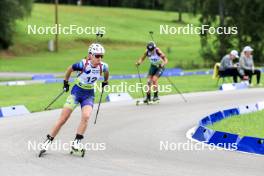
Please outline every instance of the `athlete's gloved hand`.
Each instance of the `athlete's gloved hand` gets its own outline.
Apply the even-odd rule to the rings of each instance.
[[[108,81],[104,81],[103,83],[102,81],[102,88],[104,88],[107,84],[108,86]]]
[[[68,81],[64,80],[63,82],[64,86],[63,84],[63,88],[65,91],[66,92],[70,91],[69,90],[70,85],[69,85]]]
[[[137,61],[135,65],[138,67],[140,65],[139,61],[138,63]]]
[[[164,68],[165,66],[165,64],[163,63],[159,65],[159,68]]]

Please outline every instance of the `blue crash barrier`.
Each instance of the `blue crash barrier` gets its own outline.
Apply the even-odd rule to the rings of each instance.
[[[55,79],[49,79],[45,80],[45,83],[62,83],[64,79],[62,78],[57,78]],[[70,77],[69,82],[73,82],[74,80],[74,78],[71,78]]]
[[[239,151],[249,152],[251,153],[264,154],[264,139],[262,138],[258,138],[245,136],[245,137],[242,138],[239,142],[237,146]]]
[[[240,139],[238,135],[237,134],[233,134],[224,132],[215,131],[209,140],[209,142],[207,143],[217,145],[219,147],[221,147],[229,149],[238,149],[236,148],[237,146],[237,141]]]
[[[0,116],[4,117],[13,116],[19,115],[28,114],[30,113],[28,109],[23,105],[17,105],[15,106],[1,107],[0,110]]]
[[[238,107],[239,113],[240,114],[244,114],[258,111],[258,106],[257,105],[259,104],[251,104],[249,105],[244,106],[240,106]]]
[[[2,111],[0,107],[0,118],[3,117]]]
[[[34,75],[32,76],[32,80],[42,80],[51,79],[55,79],[55,76],[51,74],[37,74],[39,75]]]
[[[259,154],[263,154],[264,156],[264,138],[258,138],[246,136],[241,138],[237,134],[233,134],[225,132],[216,131],[206,128],[207,125],[213,125],[215,122],[220,121],[225,118],[228,118],[234,115],[236,115],[253,112],[264,109],[264,102],[258,102],[257,104],[253,104],[244,106],[240,106],[239,108],[234,108],[228,109],[221,111],[216,112],[210,115],[205,117],[199,121],[199,125],[198,127],[192,136],[192,138],[205,143],[210,144],[214,144],[220,147],[246,152],[254,153]]]
[[[257,110],[264,110],[264,101],[260,101],[262,102],[259,102],[256,104]]]
[[[219,112],[214,113],[209,116],[212,124],[223,119],[224,117],[223,112],[221,111],[217,111]]]
[[[212,130],[202,126],[199,126],[195,132],[192,137],[193,138],[199,141],[201,141],[207,143],[211,137],[214,133],[214,130]]]
[[[205,75],[209,73],[206,71],[197,71],[193,73],[196,75]]]
[[[224,115],[224,117],[227,117],[235,115],[239,115],[239,111],[238,108],[230,108],[232,109],[228,109],[223,111]]]
[[[240,82],[242,83],[225,83],[221,85],[219,89],[223,91],[229,90],[233,90],[246,89],[248,88],[248,84],[244,82]]]
[[[211,125],[212,123],[210,118],[209,117],[208,115],[207,117],[206,117],[201,120],[200,119],[199,125],[204,126]]]
[[[165,76],[181,76],[183,72],[183,70],[179,68],[169,68],[165,69],[162,75]]]
[[[242,82],[240,83],[235,83],[234,85],[236,89],[247,89],[249,87],[248,83]]]
[[[125,93],[111,93],[107,95],[106,100],[107,102],[111,102],[124,101],[130,101],[134,99],[129,95],[131,94]]]
[[[186,76],[190,76],[196,74],[193,72],[184,72],[183,75]]]

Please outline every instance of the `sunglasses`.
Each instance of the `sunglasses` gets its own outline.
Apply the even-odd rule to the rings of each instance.
[[[103,58],[103,55],[94,55],[96,59],[97,58]]]

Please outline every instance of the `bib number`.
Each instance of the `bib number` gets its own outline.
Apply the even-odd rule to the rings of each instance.
[[[97,77],[87,77],[87,81],[89,84],[93,84],[97,79]]]

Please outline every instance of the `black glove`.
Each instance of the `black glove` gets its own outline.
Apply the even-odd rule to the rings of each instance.
[[[63,88],[65,91],[66,92],[70,91],[69,90],[70,85],[69,85],[68,81],[64,80],[63,82],[64,86],[63,84]]]
[[[165,67],[165,65],[161,64],[159,64],[159,68],[164,69]]]
[[[102,82],[102,88],[104,88],[107,84],[108,86],[108,82],[107,81],[105,82],[106,81]]]

